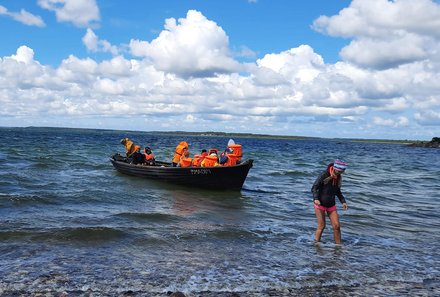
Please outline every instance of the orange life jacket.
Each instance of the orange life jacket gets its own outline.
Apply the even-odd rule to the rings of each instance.
[[[215,156],[207,155],[201,163],[201,167],[211,167],[218,166],[218,158],[215,154]]]
[[[213,153],[216,153],[214,154],[218,155],[218,150],[215,148],[210,148],[207,154],[210,155]]]
[[[234,145],[230,145],[227,147],[233,150],[232,154],[236,156],[236,160],[238,160],[238,161],[242,159],[242,145],[238,144],[232,144]]]
[[[180,167],[187,167],[191,166],[192,162],[192,158],[182,156],[180,159]]]
[[[126,154],[128,154],[128,158],[129,157],[139,150],[140,150],[140,146],[136,145],[132,145],[130,151]]]
[[[175,163],[179,163],[180,161],[181,156],[183,155],[184,151],[188,149],[188,145],[187,142],[183,141],[182,142],[181,141],[177,147],[176,147],[174,156],[172,162]]]
[[[192,166],[195,167],[200,167],[202,160],[203,162],[204,156],[200,155],[195,155],[193,160],[192,162]]]
[[[139,147],[135,145],[133,141],[132,141],[127,138],[125,142],[123,143],[126,151],[126,156],[128,157],[132,155]]]
[[[232,166],[236,165],[238,157],[233,154],[226,154],[226,155],[228,158],[227,162],[222,165],[224,166]]]
[[[154,159],[154,154],[152,152],[149,154],[147,153],[145,149],[144,148],[144,152],[145,160],[148,161],[153,161]]]

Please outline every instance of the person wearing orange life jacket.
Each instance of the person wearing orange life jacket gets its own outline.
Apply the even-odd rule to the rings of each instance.
[[[239,144],[231,144],[233,145],[228,145],[228,148],[232,151],[231,155],[235,156],[233,157],[236,161],[236,163],[240,163],[242,158],[242,146]]]
[[[199,154],[203,157],[206,157],[208,154],[206,149],[202,149],[201,154]]]
[[[210,148],[207,154],[207,155],[211,155],[213,153],[217,155],[218,157],[218,149],[214,148]]]
[[[189,156],[189,151],[185,151],[183,156],[180,159],[179,165],[177,166],[182,167],[187,167],[191,166],[192,162],[192,160]]]
[[[188,146],[187,142],[183,141],[181,141],[176,147],[175,152],[172,161],[173,168],[174,166],[175,168],[180,161],[181,155],[182,157],[184,153],[187,149],[188,151]]]
[[[205,148],[201,152],[201,154],[194,155],[193,161],[192,164],[193,167],[200,167],[201,163],[203,160],[208,154]]]
[[[236,164],[238,164],[241,162],[242,156],[242,145],[238,144],[237,145],[233,139],[229,139],[227,146],[231,151],[232,149],[232,154],[236,157],[232,157],[236,159]]]
[[[126,152],[126,157],[128,157],[132,156],[133,153],[136,152],[136,147],[137,147],[133,141],[128,138],[124,138],[119,142],[124,145]]]
[[[220,159],[220,165],[225,166],[233,166],[237,164],[237,161],[238,157],[234,154],[232,149],[230,148],[228,148],[221,154]]]
[[[201,159],[201,155],[197,154],[196,154],[192,160],[191,166],[194,167],[199,167],[202,160]]]
[[[201,163],[201,167],[214,167],[219,166],[218,160],[218,156],[214,153],[209,154],[211,155],[206,156],[202,162]]]
[[[146,146],[144,149],[145,164],[148,165],[153,165],[155,164],[155,160],[154,155],[150,147]]]

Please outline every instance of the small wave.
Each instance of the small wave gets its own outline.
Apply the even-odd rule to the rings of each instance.
[[[218,240],[257,240],[266,239],[266,234],[263,232],[247,230],[240,228],[230,227],[226,227],[218,225],[210,225],[204,224],[199,226],[193,225],[187,227],[184,231],[177,235],[178,239],[193,240],[203,239]]]
[[[129,234],[121,230],[108,227],[79,227],[77,228],[65,228],[53,230],[43,231],[26,230],[6,231],[0,232],[0,240],[4,241],[11,240],[20,240],[43,241],[59,241],[63,242],[66,241],[89,242],[109,241],[127,237]]]
[[[304,172],[302,171],[296,171],[288,170],[286,171],[276,171],[268,173],[267,175],[275,177],[280,176],[303,176],[304,174]]]
[[[4,206],[8,204],[11,204],[15,206],[23,205],[36,204],[46,204],[44,205],[56,204],[58,203],[55,196],[53,195],[36,195],[14,194],[1,194],[0,192],[0,206]]]
[[[181,220],[181,218],[175,215],[162,213],[152,212],[154,213],[143,213],[127,212],[123,212],[125,213],[120,213],[115,215],[115,216],[122,217],[135,220],[138,221],[143,221],[162,222],[166,222],[177,221]]]
[[[62,229],[54,232],[54,238],[58,238],[63,239],[77,241],[105,241],[117,239],[129,236],[125,231],[109,227],[81,227],[79,228]]]
[[[261,193],[276,194],[280,194],[281,192],[276,191],[272,191],[260,189],[253,189],[245,187],[244,188],[243,186],[242,191],[246,192]]]

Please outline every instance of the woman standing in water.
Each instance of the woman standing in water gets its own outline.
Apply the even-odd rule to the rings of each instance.
[[[341,241],[341,235],[339,217],[336,208],[335,196],[337,196],[342,204],[344,210],[349,209],[341,190],[342,175],[347,167],[346,163],[340,160],[335,160],[334,163],[330,163],[325,171],[322,172],[317,178],[312,187],[314,207],[318,226],[315,235],[315,241],[319,242],[326,224],[325,220],[326,212],[332,225],[335,243],[340,245]]]

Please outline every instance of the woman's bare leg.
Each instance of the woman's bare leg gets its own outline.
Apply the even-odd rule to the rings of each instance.
[[[317,220],[317,228],[315,234],[315,241],[319,242],[321,239],[322,234],[324,230],[326,224],[325,221],[325,211],[318,209],[315,208],[315,213]]]
[[[333,212],[328,212],[328,215],[332,225],[334,235],[334,239],[336,244],[341,244],[341,232],[339,218],[337,211],[331,211]]]

